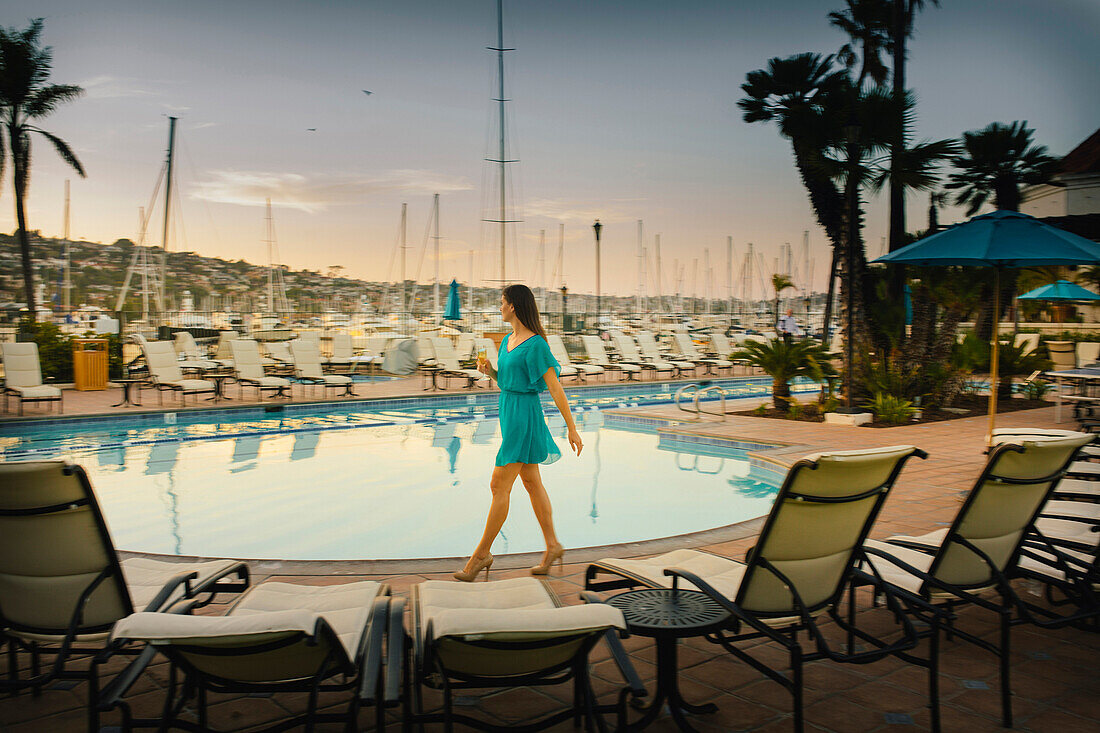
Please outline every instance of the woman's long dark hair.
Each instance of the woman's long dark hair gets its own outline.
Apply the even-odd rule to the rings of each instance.
[[[511,284],[504,288],[502,294],[506,301],[513,306],[516,315],[519,320],[526,328],[546,340],[546,334],[541,323],[539,312],[533,292],[524,284]]]

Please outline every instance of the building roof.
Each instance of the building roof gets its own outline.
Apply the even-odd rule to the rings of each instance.
[[[1089,239],[1100,242],[1100,213],[1054,217],[1043,217],[1038,220],[1044,223]]]
[[[1058,174],[1065,174],[1100,173],[1100,128],[1071,151],[1062,159]]]

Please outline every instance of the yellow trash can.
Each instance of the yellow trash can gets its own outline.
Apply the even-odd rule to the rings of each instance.
[[[108,341],[104,339],[73,339],[74,375],[75,389],[80,391],[103,390],[107,389],[108,369]]]

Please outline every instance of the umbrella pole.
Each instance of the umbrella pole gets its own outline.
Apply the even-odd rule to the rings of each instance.
[[[1000,266],[994,266],[994,289],[991,356],[990,369],[989,426],[987,437],[987,445],[992,445],[994,427],[997,408],[997,390],[999,359],[999,322],[1000,318],[999,309],[1000,305],[999,298]]]

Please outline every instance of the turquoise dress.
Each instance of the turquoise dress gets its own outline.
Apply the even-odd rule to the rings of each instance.
[[[513,463],[538,464],[556,462],[561,456],[546,424],[538,392],[548,389],[543,376],[550,367],[560,374],[560,367],[544,338],[534,335],[521,342],[509,353],[508,346],[509,335],[504,338],[498,351],[497,381],[501,391],[499,399],[499,420],[502,437],[502,443],[495,460],[495,466],[504,466]]]

